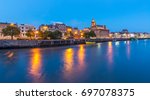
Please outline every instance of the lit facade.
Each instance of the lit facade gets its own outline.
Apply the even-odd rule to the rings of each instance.
[[[73,31],[74,39],[80,39],[80,30],[77,28],[73,28]]]
[[[66,29],[66,34],[67,34],[65,38],[69,38],[80,39],[81,34],[80,36],[80,30],[77,28],[73,28],[69,26],[67,26]]]
[[[84,28],[82,31],[85,33],[92,31],[89,29],[91,28]]]
[[[61,23],[55,23],[52,25],[54,30],[58,30],[63,33],[67,32],[66,31],[66,27],[67,27],[65,24]]]
[[[39,30],[42,32],[49,31],[49,27],[50,26],[46,25],[43,24],[39,26]]]
[[[2,34],[2,30],[8,26],[10,25],[11,26],[18,26],[16,24],[10,23],[6,23],[0,22],[0,39],[11,39],[11,37],[9,36],[5,36]],[[15,37],[14,38],[15,40]]]
[[[4,37],[2,33],[2,30],[8,26],[10,24],[8,23],[0,23],[0,39],[3,39]]]
[[[20,24],[21,25],[18,25],[19,30],[20,28],[20,38],[28,38],[26,35],[26,34],[29,30],[36,31],[36,28],[34,26],[25,24]]]
[[[66,32],[69,33],[73,32],[73,28],[69,26],[66,27]]]
[[[109,31],[106,27],[105,25],[97,25],[95,20],[93,19],[91,23],[91,27],[90,30],[94,31],[96,35],[97,38],[105,38],[109,37]]]
[[[54,31],[58,30],[63,33],[67,32],[66,31],[66,27],[67,27],[65,24],[61,23],[53,23],[55,24],[47,25],[42,24],[39,28],[39,30],[43,32],[48,31],[54,32]]]
[[[73,28],[69,26],[66,26],[66,31],[64,35],[63,34],[63,39],[68,39],[73,38]]]

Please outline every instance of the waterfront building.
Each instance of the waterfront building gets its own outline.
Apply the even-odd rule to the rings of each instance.
[[[5,22],[4,24],[4,22],[0,22],[0,39],[11,39],[11,37],[9,36],[5,36],[2,34],[2,30],[8,26],[10,25],[13,26],[17,26],[17,24],[9,23]],[[15,39],[15,38],[14,37],[14,39]]]
[[[84,28],[82,31],[85,33],[92,31],[89,29],[91,28]]]
[[[133,37],[131,38],[135,37],[135,33],[133,31],[132,33],[127,30],[128,29],[123,29],[122,31],[118,32],[112,32],[110,33],[113,38],[130,38]]]
[[[73,28],[69,26],[67,26],[66,29],[66,33],[65,38],[69,38],[80,39],[81,36],[80,31],[77,27],[75,28]]]
[[[33,30],[35,35],[34,36],[35,39],[38,39],[39,37],[38,33],[39,33],[39,31],[42,31],[42,32],[49,31],[53,32],[57,30],[61,32],[62,32],[62,39],[84,39],[84,34],[91,31],[94,31],[96,35],[97,36],[93,38],[150,38],[150,34],[149,33],[135,32],[129,32],[128,29],[123,29],[122,31],[118,32],[111,32],[110,34],[109,29],[107,29],[106,25],[97,25],[95,20],[94,19],[91,21],[91,25],[88,29],[88,27],[83,29],[84,30],[79,30],[78,28],[74,28],[70,26],[65,25],[64,23],[58,22],[48,25],[46,23],[45,25],[43,24],[39,26],[39,30],[38,32],[35,27],[33,25],[23,24],[19,24],[19,25],[11,23],[2,23],[1,21],[0,26],[0,39],[11,39],[11,37],[9,36],[3,36],[2,31],[2,29],[6,28],[7,26],[12,25],[18,27],[20,30],[20,34],[19,36],[15,36],[14,39],[28,39],[28,36],[27,38],[26,34],[28,31],[29,30]]]
[[[39,31],[43,32],[48,31],[49,31],[49,25],[45,25],[43,24],[39,26]]]
[[[85,33],[87,33],[91,31],[90,28],[87,27],[82,30],[80,30],[80,38],[82,39],[86,38],[84,36]]]
[[[148,38],[150,35],[149,33],[145,32],[143,33],[144,37],[144,38]]]
[[[84,34],[85,32],[82,30],[80,30],[80,39],[85,39]]]
[[[8,23],[0,23],[0,39],[3,39],[4,35],[3,37],[2,30],[8,26],[9,25],[11,24]]]
[[[129,34],[130,38],[136,38],[136,33],[134,32],[129,32],[130,36]]]
[[[121,38],[122,36],[123,35],[119,32],[112,32],[109,34],[109,38]]]
[[[135,37],[140,38],[150,38],[150,33],[144,32],[135,32]]]
[[[93,19],[91,23],[91,28],[89,29],[95,32],[97,38],[105,38],[109,37],[109,29],[106,28],[106,25],[97,25],[95,20]]]
[[[61,37],[64,37],[64,33],[65,34],[67,30],[67,26],[63,23],[59,22],[57,22],[49,25],[43,25],[45,24],[40,25],[39,30],[43,32],[48,31],[49,31],[53,32],[58,30],[58,31],[62,32],[62,34],[63,36]]]
[[[62,38],[65,39],[70,38],[74,38],[79,39],[80,37],[79,38],[80,34],[80,30],[77,28],[73,28],[64,24],[65,23],[56,22],[58,23],[54,23],[50,25],[44,25],[44,24],[39,27],[39,30],[43,32],[48,31],[49,31],[53,32],[57,30],[61,32],[62,32]]]
[[[66,28],[66,32],[69,33],[71,33],[73,31],[72,27],[68,26]]]
[[[73,28],[73,31],[74,39],[80,39],[80,30],[77,28]]]
[[[142,32],[139,32],[139,38],[145,38],[146,36],[146,34]]]
[[[123,31],[117,32],[111,32],[112,36],[115,38],[148,38],[149,36],[149,34],[148,33],[138,32],[130,32],[126,29],[121,30]]]
[[[129,34],[129,33],[128,29],[124,29],[120,32],[124,33]]]
[[[36,29],[33,25],[23,24],[19,24],[18,27],[20,30],[20,37],[18,37],[24,39],[28,38],[26,35],[26,33],[30,30],[34,31],[35,33]]]
[[[130,38],[131,37],[129,32],[128,29],[123,29],[120,33],[122,34],[122,38]]]
[[[64,35],[63,34],[63,39],[72,39],[73,37],[73,28],[69,26],[66,26],[66,31]]]
[[[63,23],[59,23],[61,22],[57,23],[59,22],[55,23],[52,25],[54,30],[58,30],[63,33],[67,32],[66,31],[66,27],[68,27]]]
[[[91,27],[89,28],[85,28],[81,31],[84,33],[87,33],[91,31],[94,31],[95,35],[96,33],[96,38],[107,38],[112,36],[114,34],[110,34],[109,29],[107,29],[106,25],[97,25],[95,20],[93,19],[91,22]]]
[[[67,32],[66,31],[66,27],[68,27],[64,24],[59,22],[60,23],[56,22],[58,23],[54,23],[49,25],[43,25],[45,24],[40,25],[39,30],[43,32],[48,31],[49,31],[53,32],[57,30],[63,33]]]

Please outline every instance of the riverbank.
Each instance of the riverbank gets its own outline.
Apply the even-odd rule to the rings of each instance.
[[[9,49],[24,48],[34,48],[47,47],[60,46],[71,45],[86,44],[86,41],[99,43],[100,42],[118,41],[124,41],[131,40],[133,39],[125,38],[118,38],[116,39],[89,39],[87,40],[88,39],[73,40],[75,39],[71,40],[0,40],[0,49]],[[142,39],[137,39],[140,40]]]

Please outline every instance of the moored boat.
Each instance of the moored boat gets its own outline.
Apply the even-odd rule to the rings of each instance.
[[[91,45],[96,44],[96,42],[86,42],[87,45]]]

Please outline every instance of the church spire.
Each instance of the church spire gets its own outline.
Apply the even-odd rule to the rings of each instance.
[[[91,26],[92,27],[96,27],[96,23],[94,19],[92,19]]]

